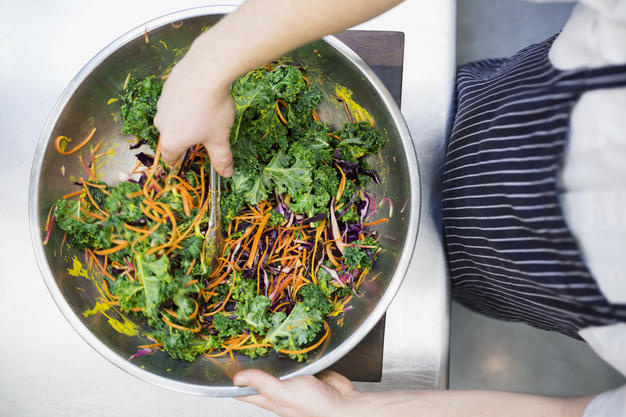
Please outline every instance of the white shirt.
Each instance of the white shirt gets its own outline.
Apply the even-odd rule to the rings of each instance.
[[[585,92],[573,109],[570,122],[570,134],[560,181],[563,190],[560,196],[563,213],[570,229],[577,240],[583,256],[600,289],[610,303],[626,303],[626,87]],[[554,42],[549,55],[552,64],[559,69],[577,69],[626,64],[626,0],[581,0],[575,8],[564,29]],[[626,322],[612,325],[585,328],[579,331],[580,335],[600,357],[626,376]],[[626,386],[597,395],[586,408],[583,417],[626,417]]]

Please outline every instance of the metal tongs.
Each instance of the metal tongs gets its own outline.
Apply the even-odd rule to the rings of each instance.
[[[221,246],[222,239],[221,228],[220,202],[219,199],[221,176],[217,174],[213,166],[211,165],[209,177],[210,181],[210,189],[209,202],[210,208],[208,229],[205,233],[205,241],[208,239],[205,259],[209,260],[209,264],[213,265],[217,260]]]

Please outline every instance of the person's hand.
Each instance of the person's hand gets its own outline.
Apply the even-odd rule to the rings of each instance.
[[[227,177],[233,173],[233,161],[229,141],[230,129],[234,119],[234,104],[229,92],[230,80],[223,74],[219,74],[206,64],[206,51],[197,52],[192,48],[186,56],[175,66],[164,85],[158,104],[154,124],[160,130],[161,157],[168,164],[173,165],[189,147],[199,143],[204,145],[214,168],[218,174]]]
[[[241,397],[236,399],[262,407],[283,417],[329,417],[340,416],[345,417],[351,414],[347,411],[357,400],[360,394],[348,379],[337,373],[330,371],[325,371],[315,376],[301,376],[282,381],[260,370],[246,370],[235,374],[234,383],[240,386],[248,386],[257,390],[259,394]]]

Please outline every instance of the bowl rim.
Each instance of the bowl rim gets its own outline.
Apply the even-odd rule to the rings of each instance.
[[[74,93],[86,78],[106,59],[119,48],[152,30],[174,22],[197,17],[219,14],[228,14],[238,7],[231,5],[212,5],[181,10],[155,18],[130,30],[108,44],[87,62],[65,87],[53,107],[44,125],[34,154],[30,176],[28,200],[28,209],[31,240],[40,272],[52,297],[65,318],[79,335],[98,353],[119,368],[142,380],[173,391],[189,394],[208,396],[241,396],[257,393],[253,389],[246,387],[201,385],[170,379],[141,368],[116,353],[90,331],[82,322],[66,300],[56,282],[43,250],[38,197],[43,159],[53,130],[60,115]],[[379,95],[385,106],[389,109],[392,121],[397,128],[407,160],[409,171],[410,202],[407,233],[404,246],[395,272],[387,288],[371,313],[351,335],[334,349],[327,352],[321,357],[297,370],[279,377],[284,380],[301,375],[313,375],[328,367],[345,355],[363,339],[382,317],[403,282],[415,249],[421,213],[421,189],[418,163],[409,129],[397,105],[385,86],[367,64],[345,44],[333,36],[326,36],[322,39],[354,64]]]

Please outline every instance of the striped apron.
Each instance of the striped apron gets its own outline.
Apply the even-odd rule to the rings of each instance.
[[[443,219],[454,298],[474,310],[499,319],[524,322],[539,328],[556,331],[577,338],[578,330],[590,326],[605,325],[626,320],[626,305],[612,304],[603,296],[585,264],[576,242],[566,224],[559,204],[557,176],[562,166],[572,108],[584,92],[596,89],[626,86],[626,65],[586,70],[563,71],[554,68],[547,57],[554,38],[528,47],[509,59],[487,60],[463,66],[458,72],[456,113],[448,146],[443,178]]]

